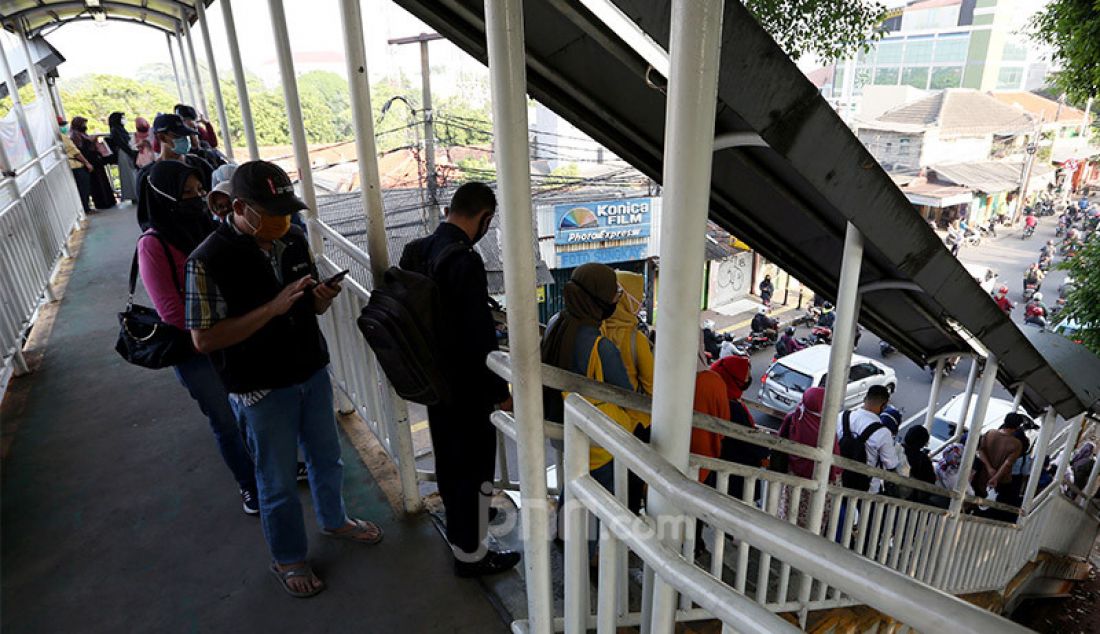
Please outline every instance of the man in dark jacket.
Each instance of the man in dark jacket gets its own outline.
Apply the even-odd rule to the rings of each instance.
[[[512,402],[506,382],[488,369],[485,358],[497,348],[496,330],[490,310],[486,274],[483,261],[473,247],[487,232],[496,210],[496,196],[486,184],[473,182],[458,188],[445,212],[445,219],[431,236],[408,244],[401,258],[400,267],[432,276],[439,288],[446,321],[439,335],[442,346],[438,351],[443,374],[451,393],[447,401],[428,408],[438,487],[446,512],[447,536],[455,556],[455,574],[468,577],[501,572],[516,566],[520,554],[509,551],[489,551],[484,542],[495,470],[496,434],[489,417],[495,406],[510,410]]]

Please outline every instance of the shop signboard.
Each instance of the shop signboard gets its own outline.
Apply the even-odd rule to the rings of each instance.
[[[555,233],[555,249],[558,256],[560,268],[572,268],[588,262],[613,263],[645,259],[648,253],[654,198],[633,198],[614,200],[558,205],[554,206]]]

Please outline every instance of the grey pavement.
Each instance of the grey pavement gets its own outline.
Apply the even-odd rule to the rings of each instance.
[[[295,599],[285,594],[267,569],[269,558],[258,520],[242,513],[236,486],[220,458],[206,421],[170,371],[149,371],[126,364],[113,350],[117,329],[116,313],[125,301],[125,279],[138,230],[132,206],[92,215],[40,367],[34,374],[13,381],[2,410],[5,428],[16,427],[15,436],[3,465],[2,490],[3,629],[7,633],[84,632],[448,632],[506,632],[508,628],[478,582],[453,577],[450,551],[426,514],[405,519],[393,513],[377,484],[348,443],[344,442],[345,495],[351,515],[376,519],[386,531],[386,541],[373,548],[320,537],[306,489],[301,489],[313,563],[329,587],[314,599]]]

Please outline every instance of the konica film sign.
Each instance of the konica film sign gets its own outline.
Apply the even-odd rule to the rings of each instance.
[[[561,267],[568,268],[591,262],[610,263],[645,259],[650,235],[653,206],[653,198],[632,198],[576,204],[556,205],[554,209],[555,227],[555,243]]]

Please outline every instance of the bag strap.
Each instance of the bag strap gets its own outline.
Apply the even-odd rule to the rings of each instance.
[[[850,410],[846,410],[842,416],[842,421],[844,433],[844,437],[850,437],[852,433],[850,425]]]
[[[862,444],[866,444],[870,437],[880,429],[886,426],[880,422],[875,422],[868,426],[860,435],[858,439]]]

